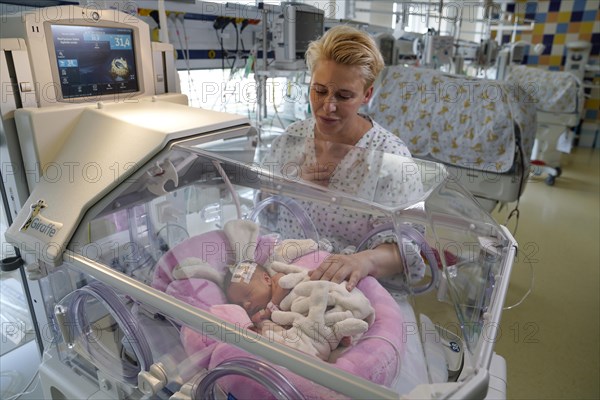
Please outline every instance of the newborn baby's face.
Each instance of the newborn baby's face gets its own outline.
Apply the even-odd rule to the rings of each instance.
[[[262,310],[265,309],[271,299],[271,277],[265,272],[256,271],[249,283],[239,282],[231,283],[227,295],[231,302],[244,308],[254,322],[254,316]]]

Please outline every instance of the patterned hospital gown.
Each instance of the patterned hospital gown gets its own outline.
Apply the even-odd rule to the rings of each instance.
[[[420,175],[407,147],[397,136],[393,135],[368,117],[364,116],[372,122],[373,126],[342,159],[335,169],[330,179],[328,189],[335,191],[340,191],[356,197],[388,206],[411,203],[421,198],[423,193]],[[389,222],[389,218],[380,216],[376,217],[366,213],[345,209],[334,204],[325,205],[301,200],[300,205],[308,214],[321,236],[329,241],[333,246],[333,251],[351,253],[360,242],[378,225]],[[311,118],[294,123],[286,129],[286,133],[273,141],[269,155],[263,160],[272,163],[285,175],[291,171],[297,171],[300,164],[317,162],[313,139],[315,120]],[[424,274],[425,266],[419,254],[418,246],[408,240],[402,239],[403,249],[411,281],[419,280]],[[277,231],[282,232],[286,238],[303,237],[297,220],[286,210],[278,210]],[[373,248],[383,243],[397,242],[395,236],[387,231],[374,235],[367,243],[367,248]]]

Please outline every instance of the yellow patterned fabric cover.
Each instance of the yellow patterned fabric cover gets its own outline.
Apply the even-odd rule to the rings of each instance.
[[[510,84],[519,86],[534,98],[538,111],[554,113],[580,113],[583,107],[584,101],[584,95],[583,88],[576,77],[569,72],[551,71],[539,68],[522,65],[512,67],[511,71],[507,79]]]
[[[368,112],[377,122],[402,139],[409,148],[413,156],[434,159],[443,163],[495,173],[504,173],[511,169],[516,153],[517,134],[519,130],[526,163],[531,153],[536,129],[536,109],[531,99],[522,91],[511,92],[511,88],[503,82],[470,78],[446,74],[439,71],[411,67],[395,66],[386,69],[383,74],[381,84],[377,86],[375,94],[368,108]],[[515,130],[515,123],[519,129]]]

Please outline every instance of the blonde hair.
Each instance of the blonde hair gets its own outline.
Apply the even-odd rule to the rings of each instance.
[[[365,81],[365,88],[370,87],[384,67],[384,60],[375,42],[369,34],[365,32],[347,25],[339,25],[330,29],[320,38],[310,43],[305,55],[306,60],[309,70],[313,71],[318,62],[324,60],[330,60],[340,64],[360,67],[361,74]]]

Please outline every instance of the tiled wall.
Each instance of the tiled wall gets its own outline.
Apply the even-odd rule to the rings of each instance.
[[[519,1],[507,4],[507,12],[513,12],[519,17],[534,20],[535,24],[532,31],[524,31],[517,35],[516,40],[523,40],[534,44],[541,43],[545,44],[545,49],[541,55],[530,55],[524,60],[524,64],[544,66],[551,70],[562,70],[565,62],[566,54],[566,44],[578,40],[590,42],[592,46],[589,63],[600,64],[600,0],[546,0],[544,1]],[[584,115],[585,126],[595,130],[600,122],[600,100],[597,89],[594,93],[589,92],[592,96],[586,99]],[[594,83],[600,86],[600,77],[596,77]],[[503,42],[509,42],[510,36],[503,37]],[[585,136],[586,132],[581,132],[581,137]],[[598,140],[594,140],[594,144],[598,145]]]
[[[592,43],[591,56],[597,58],[600,54],[600,14],[599,10],[600,0],[551,0],[547,1],[523,1],[507,5],[507,12],[512,8],[516,15],[536,22],[532,32],[523,32],[517,36],[517,40],[524,40],[534,44],[543,43],[546,47],[541,56],[529,56],[526,61],[527,64],[546,65],[553,70],[560,70],[565,60],[566,48],[565,44],[574,41],[580,40]]]

